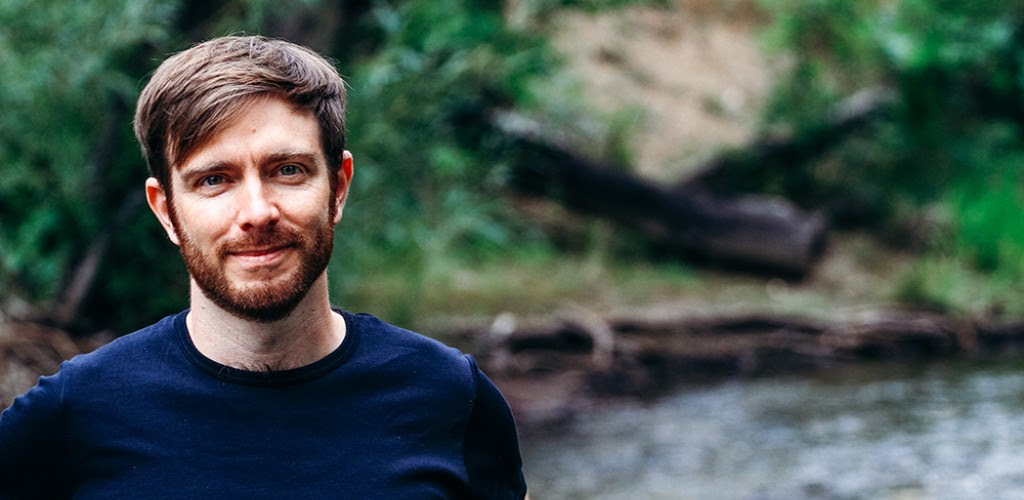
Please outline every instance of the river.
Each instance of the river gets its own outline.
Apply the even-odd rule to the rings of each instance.
[[[619,401],[600,405],[555,428],[524,430],[522,438],[524,465],[533,500],[570,499],[1024,499],[1024,361],[1003,360],[946,362],[916,365],[866,365],[830,369],[812,374],[727,382],[709,386],[687,387],[651,402]]]

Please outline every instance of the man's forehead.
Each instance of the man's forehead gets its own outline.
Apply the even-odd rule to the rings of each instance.
[[[231,141],[225,141],[224,135],[228,133],[243,135],[260,133],[262,129],[278,126],[277,120],[252,120],[252,113],[260,108],[284,105],[281,109],[287,109],[292,119],[296,118],[309,124],[310,135],[303,137],[299,130],[291,129],[284,133],[262,136],[258,150],[245,150],[246,153],[259,152],[258,156],[271,160],[304,157],[321,164],[326,163],[325,152],[319,124],[313,111],[297,106],[281,96],[271,94],[251,97],[231,104],[230,108],[226,108],[222,118],[208,121],[205,125],[192,132],[191,141],[170,141],[169,145],[190,146],[188,150],[176,155],[171,151],[167,157],[172,160],[171,170],[177,172],[194,162],[206,163],[229,160],[225,157],[219,160],[215,157],[230,153],[231,148],[239,145]]]

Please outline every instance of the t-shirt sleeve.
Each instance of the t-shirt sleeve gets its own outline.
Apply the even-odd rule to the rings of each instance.
[[[0,414],[0,499],[47,498],[67,496],[66,482],[61,479],[61,474],[67,470],[64,466],[65,452],[61,421],[61,409],[64,377],[59,374],[41,378],[36,386],[23,395],[15,399],[12,405]]]
[[[482,499],[524,499],[527,489],[522,470],[522,463],[514,419],[510,409],[497,387],[480,371],[472,357],[467,355],[473,371],[476,387],[476,398],[467,424],[463,447],[465,463],[473,496]]]

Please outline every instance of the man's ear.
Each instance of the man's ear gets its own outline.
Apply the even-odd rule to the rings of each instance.
[[[171,219],[168,196],[164,189],[156,178],[151,177],[146,180],[145,185],[146,196],[149,207],[165,230],[170,240],[176,245],[180,245],[180,241]]]
[[[336,224],[340,222],[353,173],[353,159],[351,153],[346,150],[342,155],[340,167],[337,172],[338,177],[337,182],[337,191],[334,193],[336,210],[333,223]]]

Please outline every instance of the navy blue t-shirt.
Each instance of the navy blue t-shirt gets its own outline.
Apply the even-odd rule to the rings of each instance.
[[[472,358],[431,339],[387,324],[371,316],[344,313],[348,336],[334,353],[308,366],[280,372],[250,372],[221,365],[202,355],[192,343],[185,325],[187,310],[63,364],[57,375],[45,377],[0,416],[0,497],[153,498],[271,497],[318,498],[523,498],[526,490],[513,417],[500,393],[478,368]]]

